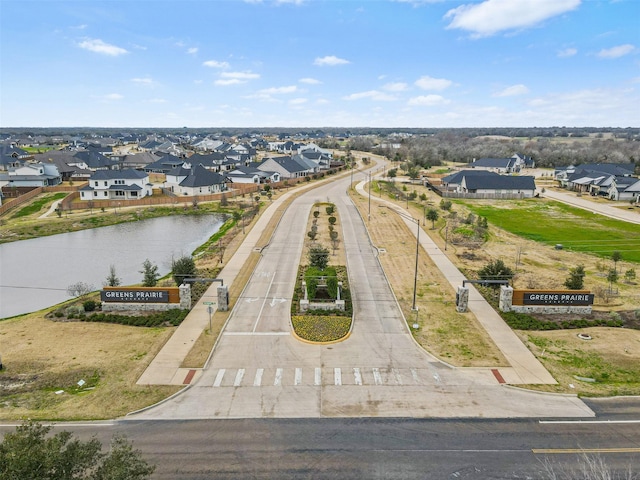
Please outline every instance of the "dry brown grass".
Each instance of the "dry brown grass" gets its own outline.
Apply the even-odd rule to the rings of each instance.
[[[432,354],[453,365],[470,367],[507,365],[506,360],[472,313],[459,314],[455,309],[455,292],[423,250],[419,257],[417,299],[419,331],[413,333],[417,341]],[[413,283],[415,268],[415,232],[410,232],[400,216],[372,201],[371,220],[366,223],[374,245],[385,250],[379,258],[408,323],[413,324],[417,314],[411,311],[413,301]],[[368,200],[354,193],[354,202],[366,220],[368,214]],[[416,218],[422,218],[422,212],[409,211]]]
[[[558,381],[558,385],[530,386],[529,388],[546,391],[575,393],[580,395],[595,396],[640,395],[640,331],[614,328],[595,327],[576,330],[560,330],[554,331],[516,332]],[[585,333],[591,336],[593,340],[580,340],[577,333]],[[594,383],[578,379],[577,377],[596,379]]]
[[[35,419],[96,419],[117,417],[156,402],[177,391],[178,387],[155,387],[139,386],[135,383],[150,361],[173,332],[175,328],[146,328],[94,323],[70,322],[55,322],[45,319],[42,312],[2,321],[1,338],[4,369],[0,375],[0,419],[30,418]],[[70,393],[78,390],[77,381],[84,380],[92,385],[90,379],[97,374],[97,383],[93,389]],[[61,389],[64,393],[56,394]]]

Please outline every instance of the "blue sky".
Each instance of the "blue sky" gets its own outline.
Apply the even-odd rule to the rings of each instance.
[[[0,0],[0,127],[53,127],[76,126],[116,127],[406,127],[640,126],[640,0],[300,0],[64,1]]]

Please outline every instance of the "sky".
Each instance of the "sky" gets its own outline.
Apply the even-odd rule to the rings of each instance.
[[[640,0],[183,0],[179,1],[121,0],[0,0],[0,127],[200,127],[372,127],[401,128],[512,127],[639,127],[640,121]]]

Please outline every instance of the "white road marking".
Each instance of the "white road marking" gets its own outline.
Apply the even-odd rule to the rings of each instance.
[[[402,379],[400,374],[398,370],[396,369],[392,369],[392,373],[395,379],[396,384],[401,385],[403,385]]]
[[[302,382],[302,368],[296,368],[295,371],[294,385],[300,385]]]
[[[236,376],[234,382],[234,387],[236,387],[240,386],[243,378],[244,377],[245,369],[239,369],[236,374]]]
[[[438,373],[435,373],[434,372],[433,377],[436,381],[436,382],[440,383],[441,381],[440,377]]]
[[[289,336],[291,332],[225,332],[224,335],[229,336]]]
[[[321,384],[321,368],[317,367],[315,368],[314,377],[314,385],[316,386],[320,386]]]
[[[276,371],[274,382],[274,386],[278,386],[281,385],[282,376],[283,370],[282,368],[277,368]]]
[[[263,310],[265,306],[267,300],[268,294],[271,288],[275,278],[275,273],[274,273],[269,284],[269,286],[266,293],[265,294],[264,300],[262,304],[253,327],[252,332],[255,332],[261,316]]]
[[[410,369],[412,377],[415,383],[420,383],[417,371],[415,368],[411,368],[413,369]]]
[[[376,385],[381,385],[382,383],[382,378],[380,372],[378,368],[373,368],[373,371],[374,381]]]
[[[334,382],[336,386],[338,386],[342,385],[341,374],[341,369],[339,368],[334,368]]]
[[[262,381],[262,378],[264,370],[263,368],[258,368],[255,375],[254,379],[253,386],[260,386]]]
[[[276,298],[274,297],[270,303],[270,306],[273,307],[277,304],[275,303],[281,303],[286,302],[286,299],[284,298]]]
[[[213,386],[215,387],[219,387],[220,386],[222,381],[225,374],[225,369],[220,369],[217,373]]]
[[[362,385],[362,378],[361,373],[359,368],[353,368],[354,374],[354,378],[356,386],[357,385]]]

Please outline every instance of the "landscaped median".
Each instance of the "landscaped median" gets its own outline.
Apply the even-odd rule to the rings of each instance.
[[[352,306],[344,254],[344,247],[340,245],[341,231],[335,207],[332,203],[317,203],[314,208],[308,224],[308,238],[305,248],[306,255],[304,263],[300,265],[293,297],[291,314],[293,333],[299,340],[309,343],[332,343],[344,340],[349,336],[352,324]],[[332,256],[328,247],[332,247]]]

